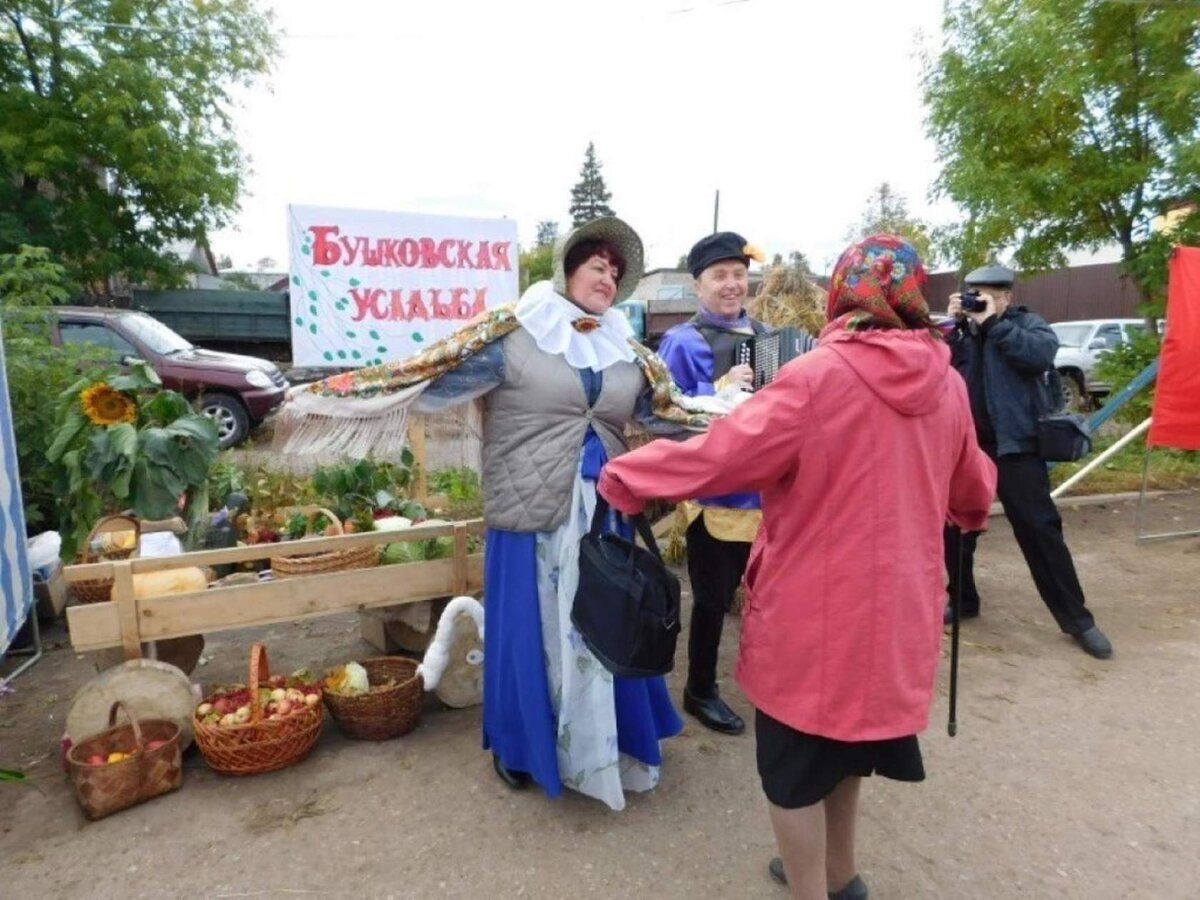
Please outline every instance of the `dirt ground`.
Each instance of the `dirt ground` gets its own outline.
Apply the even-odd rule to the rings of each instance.
[[[500,784],[479,744],[479,710],[427,710],[417,732],[381,744],[348,741],[330,724],[311,757],[290,770],[239,780],[214,775],[194,751],[186,757],[184,789],[97,823],[84,822],[54,755],[72,693],[89,677],[90,661],[71,652],[60,624],[48,635],[53,649],[0,700],[0,763],[25,766],[40,789],[0,784],[0,896],[8,898],[458,897],[779,898],[764,869],[774,846],[755,772],[753,738],[712,735],[690,721],[683,735],[666,743],[662,786],[616,813],[574,794],[551,802],[535,790],[514,793]],[[875,898],[1195,898],[1200,877],[1200,539],[1135,544],[1132,503],[1065,510],[1069,540],[1093,611],[1117,648],[1112,661],[1091,660],[1058,632],[1037,596],[1003,518],[981,543],[979,578],[985,613],[965,625],[958,738],[946,736],[946,672],[943,666],[929,731],[922,737],[929,779],[916,787],[874,779],[864,790],[859,867]],[[208,637],[209,662],[193,674],[207,683],[242,679],[249,641],[265,639],[275,668],[318,667],[369,654],[352,614]],[[1200,526],[1200,493],[1155,500],[1153,528]],[[737,621],[730,620],[722,662],[727,671],[735,653]],[[725,694],[743,715],[752,714],[726,671]],[[669,679],[678,698],[683,665]]]

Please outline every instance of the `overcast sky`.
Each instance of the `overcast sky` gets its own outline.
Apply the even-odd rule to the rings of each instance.
[[[266,256],[286,267],[285,208],[291,203],[514,218],[523,242],[532,242],[538,220],[554,219],[567,228],[569,197],[589,141],[594,141],[616,212],[638,230],[646,244],[648,268],[673,265],[694,241],[711,230],[714,190],[721,190],[720,224],[772,253],[802,250],[819,270],[837,257],[873,186],[885,180],[907,197],[914,212],[940,223],[955,214],[946,202],[930,209],[926,196],[936,173],[934,150],[923,134],[919,50],[940,47],[941,0],[823,3],[777,0],[608,0],[602,3],[567,0],[399,0],[279,0],[274,5],[283,53],[270,79],[247,94],[237,118],[238,135],[253,167],[236,225],[213,236],[213,250],[243,268]]]

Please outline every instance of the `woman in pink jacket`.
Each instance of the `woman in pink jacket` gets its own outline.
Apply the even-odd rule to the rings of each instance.
[[[861,777],[874,773],[909,782],[925,778],[916,734],[926,728],[941,640],[944,591],[942,528],[947,519],[968,531],[984,528],[995,485],[995,467],[977,445],[964,382],[949,366],[949,351],[937,335],[921,292],[925,272],[912,246],[895,236],[877,235],[850,247],[839,260],[829,290],[828,319],[816,349],[784,366],[776,380],[702,435],[680,444],[661,440],[606,464],[598,491],[623,513],[639,512],[648,498],[678,499],[747,490],[762,492],[763,521],[748,561],[737,681],[755,707],[758,766],[782,860],[772,860],[771,873],[799,898],[866,898],[868,889],[856,872],[854,837]]]

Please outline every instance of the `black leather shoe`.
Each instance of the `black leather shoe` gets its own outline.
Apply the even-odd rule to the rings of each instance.
[[[524,789],[530,782],[530,777],[527,773],[511,770],[504,766],[499,757],[493,752],[493,766],[496,773],[507,786],[515,790]]]
[[[768,868],[771,878],[779,884],[786,886],[788,882],[781,857],[774,857],[769,861]]]
[[[867,886],[860,876],[856,875],[849,883],[840,890],[835,892],[828,892],[828,900],[867,900],[869,893]],[[770,860],[768,867],[769,872],[773,880],[782,885],[788,884],[781,857],[775,857]]]
[[[949,626],[953,624],[953,609],[951,605],[947,604],[944,609],[943,618],[943,626]],[[977,618],[980,614],[978,609],[971,610],[967,609],[963,609],[960,614],[960,621]]]
[[[745,721],[728,706],[714,689],[710,697],[696,697],[689,689],[685,687],[683,703],[684,710],[694,717],[709,729],[727,734],[735,735],[743,733],[745,729]]]
[[[1109,659],[1113,653],[1113,648],[1110,641],[1095,625],[1083,632],[1073,636],[1085,652],[1098,659]]]

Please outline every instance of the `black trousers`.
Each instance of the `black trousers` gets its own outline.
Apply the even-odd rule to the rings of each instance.
[[[1094,626],[1093,616],[1087,608],[1070,552],[1063,536],[1062,519],[1050,494],[1050,486],[1045,463],[1034,453],[997,457],[988,449],[998,468],[997,494],[1039,593],[1061,630],[1069,634],[1078,634]],[[978,533],[968,533],[963,536],[962,584],[962,610],[965,615],[979,613],[980,601],[973,574],[973,565]],[[952,530],[947,527],[944,542],[951,597],[955,589],[956,566]]]
[[[751,543],[723,541],[713,538],[704,525],[704,518],[701,514],[691,524],[686,533],[688,570],[693,598],[688,650],[689,655],[688,690],[698,696],[709,696],[715,688],[718,654],[724,619],[745,571]]]

